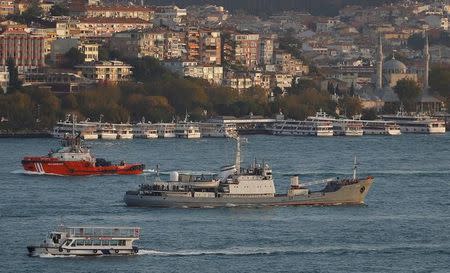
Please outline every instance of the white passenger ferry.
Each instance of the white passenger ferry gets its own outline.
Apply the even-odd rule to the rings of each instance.
[[[211,121],[209,122],[205,122],[199,123],[199,127],[200,131],[202,137],[224,137],[229,138],[233,137],[237,135],[237,131],[236,124],[231,123],[215,122]]]
[[[306,119],[312,121],[325,121],[332,122],[333,126],[333,132],[335,136],[363,136],[363,124],[361,120],[351,119],[337,119],[330,117],[324,112],[320,111],[321,112],[317,112],[315,116],[311,116]]]
[[[175,135],[177,138],[196,139],[200,138],[201,136],[200,130],[198,125],[195,123],[183,121],[184,122],[179,122],[176,124],[175,131]]]
[[[381,117],[383,120],[396,122],[400,127],[401,133],[411,133],[434,134],[442,134],[446,132],[445,121],[441,120],[424,115],[407,115],[399,113],[395,115],[382,115]]]
[[[114,125],[117,131],[117,138],[120,139],[133,139],[133,127],[132,125],[127,123],[128,124],[116,124]]]
[[[97,130],[99,138],[103,139],[104,140],[113,140],[117,139],[117,131],[114,125],[105,123],[103,124],[99,123]]]
[[[98,135],[96,131],[97,128],[96,123],[88,122],[89,121],[84,121],[79,123],[75,123],[75,132],[80,134],[81,138],[85,140],[91,140],[98,139]],[[60,121],[55,125],[53,129],[52,136],[56,138],[64,138],[68,134],[72,134],[73,126],[73,122],[69,120],[71,116],[67,116],[69,117],[64,121]]]
[[[272,133],[275,135],[308,136],[333,136],[333,123],[330,121],[315,121],[309,120],[301,121],[290,119],[286,120],[280,120],[275,123],[272,129]]]
[[[39,245],[33,245],[27,246],[28,252],[30,256],[46,255],[63,256],[73,255],[78,256],[90,256],[113,255],[133,255],[138,253],[138,247],[133,245],[134,241],[139,240],[141,231],[139,227],[66,227],[62,224],[56,231],[50,232],[44,242]]]
[[[158,134],[156,125],[150,123],[140,122],[142,123],[138,123],[133,126],[133,134],[134,138],[138,138],[153,139],[158,138]]]
[[[175,131],[176,124],[172,122],[173,123],[157,123],[155,124],[157,131],[158,138],[176,138]]]
[[[401,133],[400,126],[393,121],[373,120],[363,120],[363,125],[364,135],[390,135],[392,136],[401,135]]]

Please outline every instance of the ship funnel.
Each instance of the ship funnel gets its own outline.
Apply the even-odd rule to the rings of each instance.
[[[294,176],[290,178],[291,186],[291,188],[298,188],[299,186],[299,178],[298,176]]]
[[[175,171],[171,172],[170,173],[170,181],[175,182],[179,181],[179,173]]]

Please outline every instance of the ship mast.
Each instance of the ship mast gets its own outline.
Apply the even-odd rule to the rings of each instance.
[[[238,136],[236,136],[236,145],[237,143],[236,150],[235,167],[237,171],[237,174],[241,173],[240,172],[241,155],[240,144],[240,137]]]
[[[75,131],[76,115],[74,114],[72,114],[72,136],[75,137]]]
[[[354,159],[353,170],[353,180],[356,180],[357,164],[357,159],[355,155]]]

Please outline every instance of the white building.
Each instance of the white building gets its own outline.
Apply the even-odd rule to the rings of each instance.
[[[173,72],[178,74],[184,77],[188,77],[199,78],[204,79],[211,83],[219,85],[222,83],[223,77],[223,67],[219,66],[207,65],[200,65],[196,62],[190,61],[168,61],[164,62],[164,66]]]
[[[98,81],[110,82],[114,82],[127,81],[131,80],[132,72],[132,66],[129,65],[120,61],[99,61],[95,62],[91,62],[76,66],[76,68],[81,70],[81,74],[86,78]]]
[[[187,13],[186,9],[182,9],[176,6],[177,5],[172,5],[170,6],[158,6],[156,9],[154,16],[154,25],[157,26],[165,26],[172,27],[179,26],[187,15]]]

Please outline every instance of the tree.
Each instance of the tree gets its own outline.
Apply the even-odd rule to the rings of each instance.
[[[445,66],[441,65],[439,66],[433,66],[430,72],[430,87],[432,91],[448,99],[450,98],[450,66]]]
[[[19,75],[17,67],[15,64],[15,63],[14,59],[10,58],[8,58],[7,61],[7,67],[9,74],[9,79],[8,92],[13,92],[21,89],[22,85],[22,81],[20,80],[19,79]]]
[[[411,112],[412,112],[416,110],[416,104],[422,92],[422,90],[420,86],[413,80],[405,79],[403,79],[398,81],[396,86],[394,88],[395,93],[398,95],[399,99],[406,111]]]
[[[347,96],[342,97],[344,98],[339,99],[339,100],[338,104],[340,109],[346,116],[350,118],[356,115],[361,114],[362,108],[361,102],[359,98],[355,97]]]
[[[64,54],[64,60],[62,64],[63,67],[66,68],[73,68],[77,65],[84,63],[85,58],[85,54],[81,52],[78,48],[72,47],[69,51]]]
[[[55,4],[51,7],[50,12],[50,14],[53,16],[68,16],[69,14],[69,9],[65,7],[60,4]]]
[[[433,66],[430,72],[430,87],[431,91],[441,96],[445,99],[447,107],[447,109],[450,113],[450,66],[439,65],[441,66]]]
[[[376,120],[377,118],[377,114],[378,114],[376,109],[372,108],[368,109],[363,109],[362,112],[362,117],[360,117],[364,120]]]
[[[278,97],[282,95],[283,94],[283,90],[279,87],[277,86],[273,88],[272,91],[273,95],[276,97]]]
[[[39,5],[38,1],[32,1],[32,3],[30,5],[22,14],[23,19],[28,23],[41,17],[42,17],[43,13],[43,11],[41,7]]]

